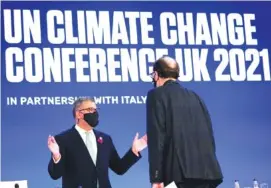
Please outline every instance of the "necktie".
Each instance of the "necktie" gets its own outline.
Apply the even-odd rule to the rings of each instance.
[[[96,140],[91,138],[95,135],[92,135],[92,132],[86,132],[86,145],[90,155],[95,165],[96,165],[97,152],[96,154],[95,150],[96,151],[94,148],[94,144],[93,141],[94,141]]]
[[[97,150],[94,149],[94,145],[95,146],[93,142],[96,142],[95,134],[94,136],[92,132],[86,132],[86,146],[93,161],[94,165],[96,165],[97,154]],[[97,179],[97,188],[99,188],[99,183]],[[95,139],[90,139],[94,137]]]

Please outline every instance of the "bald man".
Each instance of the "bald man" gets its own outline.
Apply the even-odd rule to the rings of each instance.
[[[147,130],[149,157],[149,165],[150,181],[153,188],[161,188],[169,184],[174,181],[179,188],[214,188],[223,182],[223,177],[219,163],[216,156],[215,140],[213,134],[211,119],[207,109],[203,101],[196,93],[181,86],[177,81],[179,74],[179,65],[172,57],[162,57],[154,63],[152,77],[155,88],[148,92],[146,107],[147,117]]]

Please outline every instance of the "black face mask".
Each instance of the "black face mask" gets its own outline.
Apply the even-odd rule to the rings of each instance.
[[[154,79],[152,80],[154,88],[158,87],[157,86],[157,84],[155,80]]]
[[[96,127],[98,125],[99,121],[99,116],[98,112],[93,112],[95,113],[88,113],[84,114],[84,120],[92,127]]]

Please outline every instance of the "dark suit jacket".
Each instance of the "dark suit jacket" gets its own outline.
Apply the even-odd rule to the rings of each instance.
[[[97,161],[95,166],[93,162],[85,144],[77,131],[74,127],[54,137],[55,138],[60,147],[61,159],[56,165],[51,157],[48,167],[49,173],[52,179],[56,180],[62,177],[62,184],[63,188],[78,188],[80,185],[83,188],[97,188],[97,178],[99,182],[99,188],[112,188],[109,180],[108,171],[109,168],[113,170],[116,173],[120,175],[124,174],[130,167],[138,161],[141,156],[137,157],[130,149],[123,158],[120,158],[117,152],[110,136],[96,130],[94,130],[95,135],[97,139],[102,136],[103,140],[103,143],[99,143],[97,140]]]
[[[152,183],[157,182],[164,182],[166,185],[172,181],[179,182],[183,182],[189,179],[216,180],[222,180],[223,176],[216,155],[215,144],[210,116],[204,103],[196,93],[188,90],[179,85],[178,82],[170,80],[166,82],[163,86],[153,89],[148,92],[146,108],[147,114],[147,133],[148,139],[150,180]]]

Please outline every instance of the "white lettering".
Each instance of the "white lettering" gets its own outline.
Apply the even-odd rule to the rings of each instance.
[[[84,11],[78,11],[77,14],[78,31],[76,32],[78,32],[78,36],[79,44],[86,44],[86,28],[85,19],[85,15]]]
[[[78,37],[76,37],[74,36],[73,27],[73,23],[72,18],[73,20],[72,13],[71,11],[66,11],[64,12],[65,16],[64,14],[65,20],[65,26],[66,38],[65,42],[68,44],[78,44]]]
[[[43,52],[44,72],[44,81],[47,82],[52,82],[50,81],[54,80],[54,82],[62,82],[62,78],[61,61],[61,56],[60,49],[58,48],[52,48],[54,49],[48,48],[44,48]],[[53,77],[53,80],[52,78],[50,77]]]
[[[114,20],[112,28],[112,44],[119,44],[119,40],[121,44],[129,44],[129,41],[127,32],[126,28],[124,15],[123,12],[117,11],[115,13],[114,11],[113,20]]]
[[[95,43],[96,44],[111,44],[111,39],[110,34],[111,28],[110,30],[109,12],[107,11],[100,11],[98,12],[99,18],[97,18],[96,11],[86,11],[87,23],[87,30],[88,36],[87,34],[88,43],[91,44]]]
[[[176,19],[174,14],[170,12],[162,12],[160,16],[160,23],[161,39],[163,43],[163,44],[168,45],[174,45],[176,44],[178,39],[177,36],[177,32],[178,31],[169,29],[169,26],[176,26]],[[170,23],[167,23],[168,22]]]
[[[210,77],[206,64],[207,63],[208,49],[200,49],[202,50],[196,49],[192,49],[193,64],[194,76],[194,80],[197,81],[211,81]],[[200,78],[202,77],[203,79]]]
[[[268,51],[265,49],[259,52],[257,49],[248,49],[244,51],[240,49],[231,49],[229,52],[225,49],[216,49],[214,53],[214,61],[221,61],[216,70],[216,81],[246,81],[244,80],[251,81],[262,81],[262,75],[265,81],[271,81],[270,74],[270,69],[269,60]],[[257,69],[262,63],[263,75],[256,73]],[[224,72],[229,64],[229,74]],[[244,65],[248,63],[250,64],[248,66]],[[260,61],[262,57],[262,62]]]
[[[130,49],[130,54],[128,50],[129,49],[121,49],[121,60],[122,80],[124,82],[132,81],[134,82],[138,82],[139,80],[138,62],[137,51],[136,49]],[[129,74],[131,79],[129,81]]]
[[[91,67],[90,70],[91,81],[94,82],[98,82],[99,80],[102,82],[107,82],[108,80],[108,78],[106,66],[106,54],[104,50],[103,49],[95,48],[94,49],[90,49],[89,51],[90,67]],[[100,74],[100,78],[98,78],[98,70]]]
[[[130,43],[133,44],[138,44],[138,40],[137,27],[137,22],[136,22],[140,17],[140,16],[139,12],[125,12],[125,17],[128,18],[129,23],[130,39]]]
[[[254,20],[255,20],[255,14],[244,14],[244,25],[245,29],[246,43],[248,45],[258,45],[258,41],[257,39],[253,39],[252,34],[256,32],[256,27],[251,25],[251,21]]]
[[[119,53],[119,49],[108,49],[107,52],[107,62],[111,62],[109,63],[108,64],[108,72],[109,82],[120,82],[121,80],[121,75],[117,75],[116,70],[120,68],[120,61],[116,61],[115,59],[116,57],[114,56],[119,56],[120,52]]]
[[[140,18],[141,30],[142,44],[149,44],[153,45],[154,43],[154,38],[149,36],[149,34],[152,30],[153,32],[153,25],[149,24],[148,21],[148,20],[152,18],[152,12],[140,12]]]
[[[245,59],[243,50],[239,49],[232,49],[229,51],[230,65],[231,73],[231,77],[233,81],[245,81],[246,77],[246,74]]]
[[[70,60],[70,56],[74,54],[75,50],[72,48],[64,48],[60,49],[62,50],[62,66],[63,78],[63,82],[70,82],[71,80],[71,74],[70,70],[75,68],[75,62]]]
[[[186,23],[185,25],[184,14],[182,13],[177,13],[177,19],[178,27],[177,25],[178,30],[179,42],[180,45],[186,45],[188,43],[190,45],[194,45],[195,43],[195,36],[194,29],[193,14],[191,13],[186,13],[185,15],[186,19]],[[187,38],[186,36],[187,33]]]
[[[24,70],[23,66],[15,66],[15,64],[20,63],[24,64],[23,63],[23,53],[21,49],[16,47],[11,47],[6,50],[5,54],[6,60],[5,58],[6,71],[6,75],[7,81],[17,83],[22,82],[24,78]]]
[[[217,45],[221,44],[224,45],[228,45],[227,27],[226,19],[226,15],[224,13],[220,13],[218,19],[218,14],[214,13],[211,13],[210,16],[211,16],[212,24],[211,28],[212,30],[212,40],[213,45]]]
[[[252,33],[256,32],[256,27],[251,25],[251,20],[255,20],[255,14],[240,14],[236,13],[224,14],[211,13],[207,15],[206,13],[199,13],[195,14],[191,13],[180,13],[164,12],[160,14],[160,21],[161,41],[166,45],[203,45],[201,44],[210,45],[228,45],[229,43],[232,45],[241,45],[245,44],[252,45],[257,45],[257,40],[252,37]]]
[[[206,45],[212,45],[212,41],[210,32],[208,24],[207,17],[205,13],[199,13],[197,14],[197,18],[196,35],[196,44],[198,45],[202,45],[204,41]]]
[[[64,17],[62,12],[58,10],[51,10],[47,12],[47,33],[48,41],[53,44],[62,44],[65,40],[65,33],[64,28],[57,28],[56,30],[56,25],[63,25],[64,23]],[[56,23],[55,23],[54,19],[55,20],[56,18]]]
[[[4,17],[3,15],[4,23],[4,33],[5,39],[8,43],[12,43],[16,44],[21,42],[22,40],[22,25],[21,10],[14,10],[13,13],[13,25],[12,23],[11,10],[9,9],[4,9],[3,11]],[[14,28],[12,31],[12,24]],[[14,34],[12,37],[12,33],[14,33]]]
[[[242,27],[241,26],[243,25],[242,16],[240,14],[234,13],[232,13],[228,15],[228,26],[229,36],[229,40],[232,45],[243,45],[245,41],[244,35],[244,31]],[[235,23],[236,21],[236,25]]]
[[[84,56],[86,57],[88,54],[88,49],[84,48],[78,48],[76,49],[75,50],[76,67],[77,82],[90,82],[90,77],[87,75],[85,75],[85,69],[88,68],[89,70],[89,65],[88,61],[84,61]]]
[[[140,77],[143,82],[147,82],[151,81],[151,79],[150,75],[152,71],[151,66],[147,71],[147,67],[146,65],[150,62],[155,62],[155,55],[153,50],[148,48],[142,48],[144,49],[140,49],[139,52],[138,56],[139,60]]]
[[[17,97],[7,97],[7,105],[17,105]]]
[[[208,49],[200,49],[202,50],[196,49],[175,49],[176,59],[180,67],[180,75],[179,80],[182,81],[193,81],[191,80],[198,81],[211,81],[210,77],[206,64],[207,63]]]
[[[36,48],[27,48],[24,53],[24,62],[26,67],[28,67],[29,68],[25,69],[25,75],[26,81],[31,82],[37,83],[42,81],[43,80],[42,61],[42,53],[40,49]]]
[[[4,34],[6,42],[11,43],[17,44],[23,41],[24,43],[28,44],[32,42],[33,43],[41,43],[41,32],[40,15],[40,11],[38,10],[19,10],[17,9],[12,11],[9,9],[4,9],[4,28],[5,34]],[[13,23],[12,20],[12,13],[13,11]],[[13,28],[12,30],[12,26],[13,24]],[[14,35],[11,34],[14,33]],[[33,16],[32,14],[33,11]],[[31,39],[32,36],[32,41]]]

